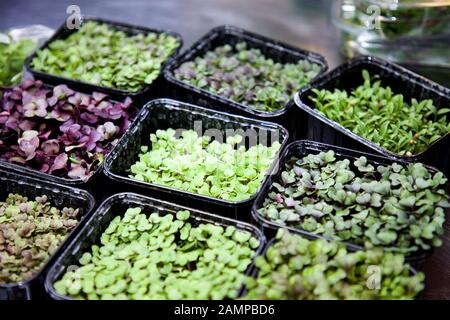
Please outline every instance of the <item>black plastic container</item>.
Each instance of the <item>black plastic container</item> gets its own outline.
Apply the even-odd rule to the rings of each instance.
[[[70,186],[77,188],[83,189],[93,194],[98,199],[103,199],[107,195],[111,195],[111,191],[107,188],[101,187],[106,180],[106,178],[103,173],[103,166],[104,162],[98,165],[97,169],[95,169],[89,177],[85,179],[74,179],[56,176],[48,173],[43,173],[38,170],[27,168],[18,164],[10,163],[0,159],[0,165],[10,170],[22,175],[26,175],[41,180],[46,180],[58,184]],[[134,101],[130,111],[131,116],[130,121],[133,122],[139,112]],[[53,85],[44,84],[45,89],[53,89]],[[89,94],[84,91],[79,91],[69,86],[70,89],[85,94]],[[115,103],[120,101],[116,101],[108,96],[108,101]],[[110,152],[106,153],[104,158],[106,159],[113,149],[111,148]],[[126,131],[122,136],[123,137],[125,135]],[[2,90],[0,88],[0,95]]]
[[[167,99],[158,99],[148,103],[140,113],[137,119],[116,146],[105,161],[105,175],[111,179],[117,192],[130,191],[141,193],[183,205],[231,217],[240,220],[250,220],[250,209],[256,194],[247,200],[239,201],[228,201],[160,185],[139,181],[128,177],[129,167],[138,160],[141,145],[150,146],[150,134],[159,129],[192,129],[201,134],[208,134],[207,129],[219,130],[222,135],[224,141],[229,134],[234,135],[236,130],[244,130],[241,134],[245,135],[245,130],[253,130],[259,134],[257,142],[269,146],[276,140],[281,143],[281,150],[288,140],[288,132],[282,126],[267,122],[263,122],[219,112],[189,104]],[[277,156],[266,174],[271,174],[277,165]],[[201,128],[195,125],[201,121]],[[247,148],[250,140],[246,139]],[[233,130],[227,134],[226,130]]]
[[[212,223],[217,225],[226,226],[232,225],[239,229],[249,231],[256,238],[260,241],[260,245],[255,252],[255,256],[259,255],[262,251],[265,245],[266,241],[264,236],[260,230],[250,224],[221,217],[217,215],[177,205],[167,202],[131,193],[121,193],[113,196],[104,201],[99,207],[88,222],[78,234],[76,239],[67,247],[56,262],[52,265],[45,282],[45,288],[47,292],[53,299],[62,300],[71,300],[70,297],[60,295],[55,290],[53,286],[54,282],[61,278],[65,270],[70,266],[78,265],[78,261],[82,254],[90,249],[92,245],[100,243],[100,237],[113,219],[117,216],[123,216],[126,210],[131,207],[139,207],[143,209],[145,213],[149,215],[154,212],[165,215],[170,214],[175,215],[178,210],[189,210],[191,213],[189,221],[192,225],[197,225],[203,223]],[[244,274],[249,275],[251,267],[251,264]]]
[[[297,228],[289,226],[284,226],[267,219],[259,214],[258,209],[261,208],[265,199],[272,189],[274,182],[279,181],[287,160],[294,156],[301,158],[309,154],[317,154],[323,151],[333,150],[337,158],[355,160],[364,155],[373,166],[384,165],[389,165],[394,163],[405,165],[410,163],[400,160],[395,160],[385,157],[333,146],[321,143],[303,140],[292,143],[286,147],[280,157],[278,171],[271,176],[264,184],[255,201],[252,208],[252,215],[254,219],[259,222],[267,238],[269,239],[275,236],[276,232],[279,228],[284,228],[293,233],[298,234],[310,239],[323,238],[330,239],[322,235],[316,234]],[[432,254],[433,249],[426,251],[419,251],[407,257],[407,261],[416,266],[424,262],[427,257]],[[364,250],[363,246],[344,241],[348,249],[352,251],[359,250]],[[434,173],[438,171],[434,167],[426,166],[429,171]],[[450,209],[446,209],[445,213],[448,220],[450,213]],[[450,186],[447,184],[447,192]]]
[[[289,45],[233,26],[226,25],[214,28],[205,35],[180,55],[172,60],[164,69],[164,77],[170,83],[171,95],[173,98],[209,108],[258,119],[280,123],[290,130],[289,125],[294,123],[293,119],[287,116],[288,111],[294,106],[293,101],[288,101],[284,107],[276,111],[270,112],[257,110],[245,105],[223,97],[192,85],[175,78],[174,71],[183,63],[202,56],[207,52],[213,50],[217,47],[227,44],[234,45],[239,42],[243,41],[247,43],[248,47],[260,49],[263,54],[276,62],[287,63],[293,63],[305,59],[320,66],[321,70],[314,79],[318,77],[326,71],[328,67],[324,57],[318,54],[297,48]]]
[[[34,78],[42,80],[46,83],[53,84],[66,84],[70,87],[75,90],[85,91],[90,93],[93,91],[101,92],[107,94],[113,99],[122,100],[127,96],[131,98],[136,102],[142,105],[150,99],[159,96],[164,87],[162,72],[163,66],[161,68],[160,74],[156,80],[152,83],[143,87],[139,92],[130,92],[125,90],[100,86],[77,80],[63,77],[42,72],[35,70],[31,67],[31,63],[36,55],[36,51],[26,59],[25,64],[26,70],[32,74]],[[131,36],[139,34],[157,33],[158,34],[164,33],[176,37],[179,42],[179,46],[166,62],[167,63],[178,54],[183,44],[182,39],[180,35],[171,31],[137,26],[98,18],[88,17],[83,17],[82,22],[89,21],[93,21],[105,24],[117,30],[122,31]],[[55,32],[53,36],[42,45],[37,51],[47,48],[50,43],[56,40],[65,39],[73,33],[77,32],[77,29],[68,29],[65,21],[60,28]]]
[[[256,279],[258,276],[259,270],[256,266],[255,262],[256,260],[256,256],[251,266],[251,270],[249,270],[250,276]],[[264,255],[267,259],[267,253],[270,247],[276,242],[276,238],[272,237],[267,243],[262,252],[261,255]],[[240,297],[244,300],[247,293],[247,289],[244,285]],[[416,275],[417,271],[414,267],[410,265],[409,269],[411,275]],[[421,299],[421,298],[423,294],[423,290],[417,297],[416,295],[416,300]],[[304,237],[310,240],[315,240],[313,239],[298,234],[296,235]],[[316,239],[319,238],[323,238],[321,237],[317,237]]]
[[[33,277],[18,283],[4,284],[0,284],[0,300],[17,300],[40,299],[46,298],[44,287],[44,282],[46,274],[52,264],[68,244],[76,235],[89,218],[91,212],[95,205],[95,201],[93,197],[85,191],[66,186],[59,185],[19,175],[0,165],[0,198],[3,202],[10,193],[18,193],[29,198],[29,200],[33,199],[38,196],[47,195],[50,203],[58,208],[71,207],[80,209],[80,214],[81,218],[79,223],[60,245],[58,249],[55,253]]]
[[[312,89],[323,89],[332,90],[336,88],[342,90],[352,90],[363,83],[361,72],[365,69],[371,74],[379,74],[382,86],[389,86],[394,93],[402,93],[406,102],[415,97],[418,101],[431,98],[437,108],[447,108],[450,104],[450,90],[408,70],[400,66],[372,57],[363,56],[351,60],[306,86],[295,96],[294,100],[299,109],[301,119],[305,126],[299,127],[297,136],[303,139],[318,141],[361,151],[380,154],[391,158],[414,162],[421,162],[438,168],[448,176],[450,175],[450,132],[433,143],[424,151],[411,157],[406,157],[395,154],[368,140],[354,133],[340,124],[325,117],[314,109],[314,103],[308,98],[312,93]],[[447,120],[450,121],[450,115],[447,115]]]

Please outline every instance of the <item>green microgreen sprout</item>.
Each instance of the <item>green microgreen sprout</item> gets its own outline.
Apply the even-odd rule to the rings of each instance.
[[[310,98],[314,105],[314,109],[333,121],[337,122],[354,133],[396,154],[409,157],[417,154],[425,150],[432,144],[450,131],[450,123],[447,116],[450,112],[450,107],[437,108],[431,99],[426,99],[419,101],[413,98],[408,102],[401,93],[394,93],[389,86],[383,86],[377,75],[371,77],[367,69],[361,72],[365,83],[350,91],[335,89],[334,91],[314,89]]]
[[[251,263],[256,250],[260,245],[259,241],[247,231],[231,226],[225,227],[211,223],[199,223],[195,218],[191,219],[190,211],[178,211],[175,215],[155,213],[147,215],[139,208],[129,208],[123,217],[118,216],[113,219],[101,236],[99,245],[93,245],[90,252],[84,252],[79,259],[80,267],[73,271],[68,271],[53,285],[57,292],[78,299],[131,299],[135,300],[150,299],[213,299],[236,298],[239,290],[245,280],[245,272]]]
[[[320,66],[307,60],[302,59],[294,63],[279,63],[265,56],[260,49],[248,48],[244,41],[232,46],[228,44],[218,47],[202,56],[182,64],[174,73],[176,78],[195,86],[234,101],[248,106],[254,109],[264,111],[275,111],[284,107],[295,92],[305,85],[320,72]]]
[[[22,77],[23,65],[26,58],[34,49],[36,46],[36,41],[26,38],[14,41],[7,35],[3,35],[7,39],[6,43],[0,40],[0,87],[8,87],[19,83]]]
[[[301,159],[294,157],[288,159],[278,181],[273,184],[262,206],[258,211],[260,215],[275,223],[305,230],[309,232],[347,241],[367,248],[382,247],[386,250],[407,254],[442,245],[440,238],[444,231],[445,212],[450,206],[447,190],[447,180],[441,172],[434,173],[418,162],[403,166],[396,163],[389,165],[376,165],[370,162],[364,157],[351,161],[347,159],[338,159],[333,150],[316,154],[309,154]]]
[[[194,130],[185,130],[180,138],[176,138],[174,129],[167,130],[157,130],[156,134],[151,134],[152,150],[145,146],[141,147],[142,152],[139,156],[139,161],[132,165],[130,177],[138,180],[171,187],[225,200],[238,201],[246,200],[257,192],[280,147],[279,143],[275,142],[269,147],[258,144],[247,149],[241,144],[242,136],[237,135],[232,137],[228,137],[225,143],[214,141],[208,136],[199,137]]]
[[[271,299],[275,300],[288,299],[292,300],[339,299],[347,299],[351,300],[360,299],[414,299],[424,288],[424,274],[420,272],[413,275],[402,254],[386,253],[379,249],[373,249],[364,251],[348,252],[344,244],[334,241],[328,241],[324,239],[308,240],[300,236],[291,234],[284,229],[280,229],[274,242],[268,249],[265,255],[257,257],[255,264],[258,270],[257,279],[248,277],[246,282],[247,292],[243,299]]]
[[[41,269],[51,255],[55,253],[61,243],[78,222],[79,209],[67,208],[59,209],[51,205],[46,195],[39,196],[33,201],[19,194],[9,194],[5,201],[0,201],[0,284],[4,284],[17,283],[28,279],[32,277]]]
[[[52,41],[47,48],[37,51],[36,57],[32,60],[31,65],[35,70],[100,86],[136,92],[143,89],[146,85],[151,84],[159,75],[162,66],[180,45],[178,39],[173,36],[163,33],[159,34],[154,33],[130,35],[123,31],[118,30],[107,24],[87,20],[77,31],[66,38]]]

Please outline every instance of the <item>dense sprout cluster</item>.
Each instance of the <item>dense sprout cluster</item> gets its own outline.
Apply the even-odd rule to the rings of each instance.
[[[203,57],[198,57],[193,61],[183,63],[174,73],[176,78],[193,85],[258,110],[265,111],[275,111],[284,107],[291,98],[293,94],[306,84],[320,72],[320,66],[307,60],[300,60],[295,63],[280,63],[264,56],[260,49],[248,48],[244,41],[233,46],[227,44],[216,48],[212,51],[207,52]]]
[[[0,87],[12,86],[13,85],[19,83],[22,75],[23,65],[26,58],[36,46],[36,41],[29,39],[21,39],[17,41],[10,40],[10,43],[0,43]]]
[[[80,299],[214,299],[235,298],[245,279],[245,273],[260,243],[250,232],[238,229],[233,226],[224,227],[210,223],[199,223],[194,219],[190,219],[190,211],[178,211],[175,216],[170,214],[162,215],[155,212],[149,215],[142,213],[140,208],[129,208],[123,217],[117,216],[109,225],[102,235],[100,246],[94,245],[91,251],[83,254],[79,261],[81,267],[73,271],[68,271],[54,286],[58,293]]]
[[[79,178],[84,179],[88,178],[103,160],[104,156],[108,153],[130,124],[131,108],[132,101],[128,98],[122,103],[110,102],[104,94],[95,92],[90,96],[73,91],[65,85],[60,85],[50,89],[44,86],[41,81],[25,80],[21,85],[5,91],[0,101],[0,159],[46,173],[62,177],[75,179]]]
[[[78,31],[63,39],[52,41],[47,48],[37,51],[36,57],[32,60],[31,65],[35,70],[100,86],[136,92],[143,89],[146,85],[150,84],[158,77],[162,66],[181,44],[176,37],[163,33],[159,34],[155,33],[129,35],[106,24],[90,21],[86,21]]]
[[[368,248],[381,246],[388,250],[405,253],[409,253],[442,245],[439,236],[444,233],[445,209],[450,207],[446,190],[447,180],[441,172],[432,173],[420,163],[404,165],[394,164],[386,166],[379,165],[376,169],[364,156],[354,161],[347,159],[338,160],[333,151],[310,154],[300,159],[293,157],[288,160],[278,182],[274,184],[263,204],[258,210],[260,215],[279,224],[291,226],[314,233],[349,241],[356,244],[364,245]]]
[[[434,142],[450,131],[450,123],[446,116],[450,111],[449,107],[438,109],[430,98],[420,101],[413,98],[410,102],[405,101],[404,97],[401,93],[397,94],[393,93],[390,87],[384,87],[380,80],[375,81],[378,76],[371,77],[365,69],[362,73],[365,83],[350,91],[335,89],[334,91],[313,89],[314,94],[309,97],[312,101],[314,109],[333,121],[337,122],[354,133],[367,139],[396,154],[410,156],[420,153],[426,149]]]
[[[27,198],[18,194],[10,194],[4,202],[0,201],[0,284],[16,283],[31,278],[35,273],[39,271],[48,259],[56,250],[68,234],[78,223],[77,217],[79,214],[79,209],[67,208],[59,209],[51,205],[46,195],[40,197],[36,197],[35,201],[28,200]]]
[[[423,290],[424,273],[411,274],[409,266],[404,260],[404,256],[400,254],[386,253],[378,249],[364,251],[348,252],[344,245],[334,241],[330,242],[324,239],[311,241],[296,235],[289,234],[286,230],[280,229],[275,242],[267,251],[266,256],[259,256],[256,260],[256,265],[258,272],[257,278],[247,278],[247,293],[244,299],[294,299],[303,300],[326,299],[412,299]],[[376,268],[375,272],[370,270]]]
[[[130,177],[138,180],[167,186],[221,199],[237,201],[249,199],[259,188],[280,147],[279,143],[275,142],[269,147],[259,144],[246,150],[245,146],[239,145],[242,141],[242,136],[238,135],[232,137],[228,137],[226,143],[221,143],[216,140],[212,142],[209,136],[199,137],[195,131],[186,129],[178,139],[175,135],[175,130],[169,129],[167,130],[158,130],[155,134],[151,134],[151,151],[147,146],[143,146],[138,162],[131,166],[131,173]]]

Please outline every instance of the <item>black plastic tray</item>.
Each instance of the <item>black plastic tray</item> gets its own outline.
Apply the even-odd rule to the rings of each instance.
[[[80,90],[88,92],[96,91],[108,94],[112,99],[122,100],[128,96],[141,105],[148,101],[151,98],[155,98],[164,87],[162,72],[164,66],[161,67],[160,75],[155,79],[153,83],[144,87],[139,92],[130,92],[125,90],[100,86],[77,80],[63,77],[42,72],[35,70],[31,67],[31,63],[35,56],[37,51],[47,48],[50,43],[56,40],[64,39],[78,30],[76,29],[68,29],[65,21],[60,28],[55,32],[53,36],[49,39],[32,54],[26,60],[24,64],[27,71],[31,73],[35,79],[39,79],[50,84],[66,84],[75,90]],[[160,34],[163,33],[176,37],[179,42],[179,46],[166,62],[167,63],[178,54],[183,44],[182,39],[180,35],[171,31],[144,27],[92,17],[83,17],[82,22],[89,21],[93,21],[105,24],[113,28],[124,32],[130,35],[154,33]]]
[[[47,292],[53,299],[60,300],[72,300],[72,298],[58,294],[53,287],[54,282],[61,278],[62,275],[68,266],[78,265],[78,261],[82,254],[86,251],[94,244],[99,244],[100,237],[111,221],[117,216],[122,216],[129,207],[136,206],[142,208],[148,215],[156,211],[161,214],[170,214],[175,215],[178,210],[189,210],[191,213],[190,220],[191,224],[211,223],[223,226],[232,225],[239,229],[248,231],[260,241],[260,245],[255,252],[255,256],[259,255],[265,246],[266,240],[262,232],[254,226],[247,223],[221,217],[217,215],[177,205],[167,202],[131,193],[120,193],[109,198],[103,202],[78,234],[76,239],[62,252],[58,259],[52,266],[48,273],[45,283],[45,288]],[[251,263],[244,274],[250,275]]]
[[[432,99],[437,108],[447,108],[450,104],[450,90],[408,70],[402,67],[374,57],[363,56],[351,60],[306,86],[295,96],[294,100],[301,114],[302,122],[306,124],[297,135],[304,139],[313,140],[362,151],[381,154],[388,157],[414,162],[421,162],[438,168],[448,176],[450,175],[450,132],[433,143],[424,151],[411,157],[406,157],[395,154],[368,140],[354,133],[340,124],[325,117],[314,109],[314,103],[308,98],[312,93],[312,88],[332,90],[336,88],[343,90],[355,88],[362,83],[361,70],[366,69],[372,74],[378,74],[384,86],[390,86],[394,93],[402,93],[406,101],[415,98],[419,101],[425,99]],[[450,115],[446,115],[449,122]]]
[[[138,160],[141,145],[150,145],[150,133],[154,133],[159,129],[195,129],[195,121],[202,121],[202,133],[209,129],[220,130],[226,139],[226,129],[240,129],[245,130],[252,129],[259,133],[263,133],[263,138],[267,141],[268,145],[273,143],[270,133],[278,133],[278,137],[272,137],[278,140],[283,148],[288,138],[288,132],[282,126],[267,122],[258,121],[228,114],[169,99],[158,99],[148,103],[141,111],[137,119],[109,155],[104,164],[105,175],[113,181],[117,192],[131,191],[141,193],[202,210],[211,211],[240,220],[250,220],[250,209],[256,194],[248,200],[240,201],[228,201],[160,185],[139,181],[128,177],[127,169]],[[268,176],[277,166],[277,155],[271,167],[268,171]],[[262,141],[260,136],[258,141]]]
[[[258,275],[259,271],[259,270],[256,266],[256,256],[251,266],[251,268],[249,272],[251,277],[256,279]],[[267,253],[270,247],[274,244],[276,240],[275,236],[271,238],[270,239],[265,246],[261,254],[267,258]],[[411,275],[415,275],[417,274],[417,270],[410,264],[409,270]],[[241,298],[244,299],[247,293],[247,289],[245,285],[241,293]],[[420,299],[423,293],[423,290],[417,297],[416,295],[416,300]],[[300,236],[304,237],[309,240],[314,240],[304,235],[296,234]],[[317,237],[316,239],[320,238],[324,238],[322,237]]]
[[[103,173],[104,160],[97,168],[87,179],[73,179],[61,177],[46,173],[43,173],[38,170],[27,168],[20,165],[7,162],[3,160],[0,160],[0,165],[10,170],[22,175],[25,175],[36,178],[40,180],[46,180],[55,183],[74,187],[86,190],[95,195],[95,197],[104,195],[109,190],[104,188],[98,188],[98,186],[103,184],[105,177]],[[133,100],[133,105],[130,111],[133,118],[129,120],[133,122],[138,113],[138,108],[135,107],[135,103]],[[54,85],[43,84],[45,88],[52,89]],[[85,94],[90,94],[82,90],[78,91],[69,86],[70,89]],[[105,154],[105,161],[113,149],[113,147],[109,152]],[[108,100],[112,102],[120,102],[112,99],[108,95]],[[125,135],[125,132],[119,140]]]
[[[276,232],[280,227],[288,230],[293,233],[299,234],[310,239],[323,238],[333,240],[325,236],[313,233],[297,228],[289,226],[284,226],[267,219],[258,213],[258,209],[262,207],[263,202],[272,188],[274,182],[279,181],[282,172],[283,172],[286,160],[293,156],[302,157],[311,154],[316,154],[323,151],[333,150],[338,158],[345,158],[355,160],[364,155],[373,166],[384,165],[389,165],[395,162],[402,165],[407,165],[408,162],[401,160],[394,160],[386,157],[352,150],[315,142],[303,140],[292,143],[286,147],[280,157],[278,171],[271,176],[268,180],[266,180],[252,207],[252,215],[254,220],[258,221],[264,231],[267,238],[271,238],[275,236]],[[419,251],[406,257],[407,261],[416,266],[420,265],[433,251],[432,249],[427,251]],[[354,244],[350,242],[343,241],[349,250],[353,251],[358,250],[364,250],[363,246]],[[431,172],[438,172],[434,167],[425,166]],[[446,209],[445,213],[448,220],[450,216],[450,209]],[[447,191],[449,190],[449,184],[446,185]]]
[[[289,101],[283,108],[272,112],[256,110],[241,103],[239,103],[182,81],[175,78],[173,71],[185,62],[191,61],[197,57],[201,56],[219,46],[227,44],[233,45],[241,41],[245,41],[249,47],[260,49],[263,54],[277,62],[288,63],[296,62],[302,58],[319,65],[322,69],[314,79],[318,77],[326,71],[328,67],[324,57],[318,54],[294,47],[284,43],[229,25],[215,27],[195,43],[187,50],[167,64],[164,70],[164,76],[171,86],[171,96],[178,100],[194,103],[205,107],[228,112],[262,120],[276,122],[284,125],[289,129],[288,125],[292,119],[285,114],[294,106],[293,101]]]
[[[5,200],[9,193],[18,193],[31,199],[46,194],[51,204],[59,208],[68,207],[80,208],[82,218],[78,224],[60,245],[58,250],[55,253],[33,277],[18,283],[4,284],[0,284],[0,300],[17,300],[40,299],[46,298],[44,287],[45,276],[51,265],[56,259],[62,251],[81,229],[89,217],[91,212],[95,205],[95,201],[93,197],[85,191],[66,186],[59,185],[19,175],[0,165],[0,199]]]

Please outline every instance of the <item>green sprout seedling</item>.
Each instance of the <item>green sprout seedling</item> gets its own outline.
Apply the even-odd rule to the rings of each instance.
[[[311,241],[297,235],[291,234],[284,229],[280,229],[274,242],[268,249],[266,254],[257,258],[256,263],[258,273],[256,278],[248,277],[246,282],[247,292],[243,299],[303,300],[332,299],[364,299],[414,299],[424,288],[424,273],[411,274],[410,267],[405,261],[402,254],[386,253],[378,249],[373,249],[364,251],[348,252],[345,246],[339,242],[322,239]]]
[[[348,159],[338,160],[333,151],[310,154],[300,159],[293,157],[288,160],[279,180],[274,183],[263,204],[258,210],[260,215],[278,224],[285,225],[361,245],[367,248],[382,247],[386,250],[408,254],[442,245],[440,238],[444,231],[445,210],[450,208],[449,198],[446,190],[447,180],[441,172],[432,173],[424,165],[417,163],[404,166],[395,163],[387,166],[370,164],[365,156],[353,161]]]
[[[283,108],[296,91],[305,85],[320,72],[320,65],[301,59],[294,63],[278,63],[267,57],[259,49],[247,48],[246,42],[240,42],[234,46],[228,45],[220,46],[208,52],[202,57],[198,57],[194,60],[183,63],[174,73],[176,78],[199,88],[204,89],[221,96],[246,105],[254,109],[264,111],[275,111]]]
[[[260,242],[247,231],[230,226],[225,227],[211,223],[198,223],[195,219],[191,219],[191,213],[185,210],[176,212],[175,216],[170,214],[162,215],[154,213],[148,216],[142,212],[141,208],[129,208],[123,217],[119,216],[113,219],[100,238],[101,246],[92,246],[91,251],[84,252],[79,259],[80,268],[73,271],[68,271],[54,285],[55,290],[60,294],[80,299],[213,299],[236,298],[239,290],[245,280],[245,272],[251,263]]]
[[[237,146],[242,140],[242,136],[229,137],[225,144],[215,141],[211,142],[210,137],[199,137],[194,130],[185,130],[180,138],[175,138],[175,130],[169,129],[167,130],[158,130],[155,134],[151,134],[152,148],[149,152],[148,146],[143,146],[137,162],[131,166],[131,178],[138,180],[171,187],[225,200],[238,201],[247,200],[257,192],[280,147],[279,143],[275,142],[269,147],[261,145],[252,146],[247,151],[244,146]]]
[[[180,45],[178,39],[170,35],[163,33],[159,34],[151,32],[147,34],[141,33],[131,36],[106,24],[93,21],[86,21],[78,31],[63,39],[52,41],[47,48],[37,51],[36,56],[30,64],[35,70],[100,86],[136,92],[143,89],[147,85],[151,84],[159,76],[162,66]]]
[[[0,202],[0,261],[1,265],[0,274],[0,284],[9,284],[27,280],[36,274],[56,251],[61,243],[71,231],[78,223],[77,218],[80,212],[80,209],[67,208],[59,209],[51,205],[46,195],[39,196],[33,201],[19,194],[9,194],[7,198],[4,202]]]
[[[408,102],[401,93],[394,93],[390,87],[382,85],[381,80],[376,80],[378,76],[371,76],[366,69],[362,73],[364,84],[350,91],[335,89],[334,91],[314,89],[310,98],[314,105],[314,109],[318,111],[330,120],[335,121],[356,134],[396,154],[409,157],[417,154],[425,150],[432,144],[450,131],[450,123],[447,116],[450,112],[448,107],[437,108],[431,99],[417,100],[413,98]]]
[[[36,41],[29,39],[23,39],[16,41],[12,41],[9,36],[6,36],[9,41],[8,43],[4,43],[0,41],[0,87],[8,87],[16,84],[20,82],[22,76],[23,66],[25,60],[28,55],[33,51],[36,46]],[[0,95],[1,98],[1,92]]]

